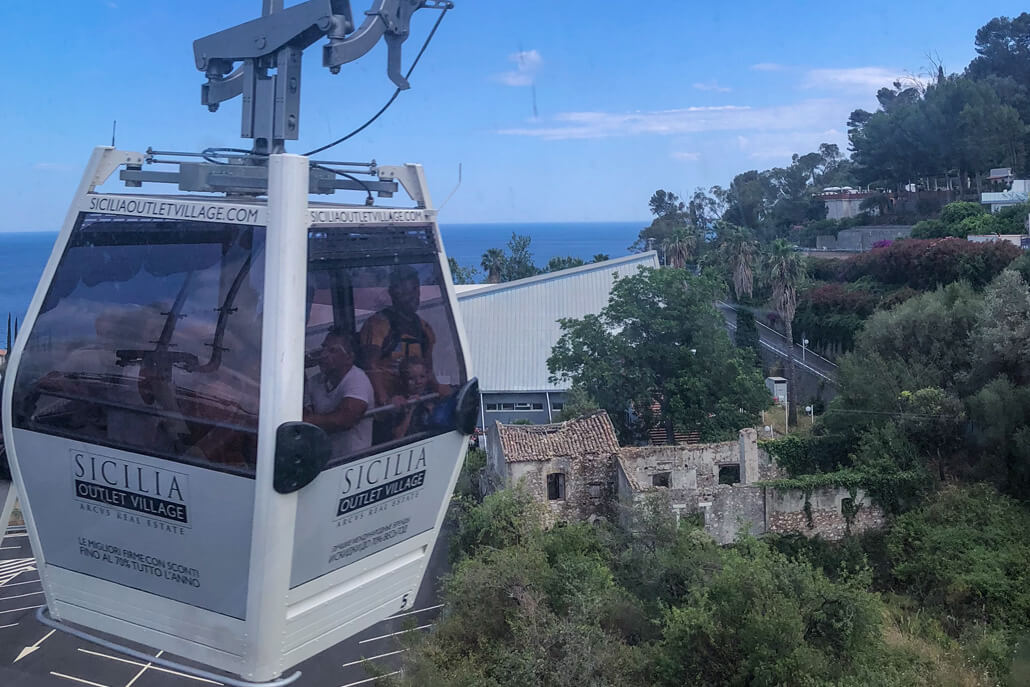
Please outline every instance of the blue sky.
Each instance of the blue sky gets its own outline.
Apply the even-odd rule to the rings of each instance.
[[[900,76],[920,78],[936,58],[950,71],[960,71],[973,56],[974,31],[994,16],[1020,14],[1022,2],[879,3],[875,7],[822,2],[649,3],[572,0],[457,0],[412,78],[412,86],[375,125],[326,156],[337,159],[424,163],[437,205],[453,191],[460,162],[464,181],[442,212],[441,222],[644,220],[650,193],[661,187],[686,195],[696,186],[725,185],[736,172],[787,164],[792,152],[806,153],[825,140],[846,147],[845,122],[852,108],[875,106],[875,89]],[[0,12],[0,42],[6,52],[5,94],[0,103],[4,163],[0,168],[0,231],[57,230],[92,146],[109,142],[112,119],[118,119],[118,147],[185,150],[240,145],[238,100],[212,115],[198,103],[202,75],[193,68],[191,40],[258,16],[261,0],[80,0],[59,3],[7,2]],[[344,134],[376,111],[392,92],[383,45],[334,77],[321,67],[317,45],[307,50],[302,89],[301,140],[289,148],[298,153]],[[405,46],[405,70],[437,14],[424,9],[415,15],[412,37]],[[355,13],[363,12],[372,0],[352,0]]]

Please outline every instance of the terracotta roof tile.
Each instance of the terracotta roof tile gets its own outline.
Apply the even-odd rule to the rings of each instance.
[[[595,414],[560,423],[541,425],[507,425],[496,422],[502,449],[506,462],[544,461],[559,457],[572,457],[591,454],[610,455],[619,452],[619,444],[612,424],[606,412],[602,411]]]

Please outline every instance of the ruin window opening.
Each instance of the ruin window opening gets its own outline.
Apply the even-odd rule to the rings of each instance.
[[[548,500],[552,501],[565,499],[565,473],[552,473],[547,475],[547,492]]]
[[[736,484],[740,482],[740,466],[736,464],[732,465],[722,465],[718,467],[719,473],[719,484],[730,485]]]
[[[603,485],[600,483],[592,483],[588,485],[589,490],[589,494],[592,499],[598,499],[602,498],[603,492]]]
[[[662,487],[669,488],[671,481],[671,472],[662,472],[660,473],[656,473],[652,475],[652,487]]]

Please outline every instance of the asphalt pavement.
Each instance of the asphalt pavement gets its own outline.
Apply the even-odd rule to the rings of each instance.
[[[14,527],[7,530],[0,544],[0,687],[198,687],[220,683],[191,676],[116,653],[43,626],[35,618],[36,611],[45,601],[25,527]],[[449,532],[445,527],[432,554],[427,573],[412,610],[394,616],[296,667],[304,673],[295,684],[299,687],[372,687],[381,680],[365,669],[370,663],[380,673],[393,674],[400,669],[404,650],[399,640],[405,632],[425,632],[431,629],[441,609],[438,593],[438,580],[448,569],[447,546]],[[131,647],[143,652],[188,663],[179,658],[130,643]]]
[[[836,386],[838,366],[831,361],[797,344],[790,344],[781,333],[763,324],[756,317],[756,323],[759,335],[760,345],[765,349],[785,360],[788,356],[788,350],[792,347],[796,366],[799,371]],[[727,329],[732,333],[736,330],[736,308],[729,304],[717,301],[716,305],[726,320]]]

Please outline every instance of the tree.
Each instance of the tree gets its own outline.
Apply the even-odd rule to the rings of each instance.
[[[507,251],[497,248],[492,248],[483,253],[481,266],[487,275],[487,283],[495,283],[511,281],[537,275],[541,271],[534,265],[532,255],[529,249],[532,237],[513,233],[507,244]]]
[[[501,282],[505,267],[506,258],[502,249],[496,248],[490,248],[483,254],[481,264],[484,271],[487,275],[487,283],[495,284]]]
[[[722,563],[692,589],[686,602],[668,610],[663,620],[663,634],[656,660],[654,685],[809,685],[842,684],[842,679],[875,663],[879,652],[882,608],[875,596],[862,589],[869,583],[868,571],[833,582],[804,560],[791,559],[752,539],[724,552]]]
[[[973,358],[976,362],[976,375],[982,379],[990,379],[1002,373],[1017,385],[1030,385],[1030,289],[1019,273],[1012,270],[1005,270],[985,289],[983,306],[976,331],[972,338]]]
[[[711,193],[706,193],[703,188],[697,187],[687,205],[687,212],[689,224],[695,227],[704,236],[714,230],[715,224],[724,210],[713,188]]]
[[[1024,12],[1015,18],[1001,17],[994,18],[976,32],[975,49],[978,56],[971,61],[966,70],[968,76],[981,80],[991,76],[1013,79],[1018,83],[1030,83],[1030,42],[1027,38],[1030,34],[1030,14]]]
[[[759,249],[750,232],[745,229],[731,225],[721,230],[722,239],[720,247],[721,261],[730,274],[730,283],[737,301],[745,297],[749,298],[753,295],[754,283],[754,272],[759,254]]]
[[[644,228],[640,231],[636,240],[629,249],[637,251],[649,250],[654,249],[658,251],[661,264],[666,264],[664,248],[668,241],[675,236],[688,230],[686,207],[675,193],[659,189],[654,193],[649,201],[649,207],[655,218],[649,226]]]
[[[561,270],[568,269],[584,265],[585,263],[582,259],[570,256],[559,257],[555,256],[550,259],[542,271],[545,272],[553,272]]]
[[[721,219],[725,221],[745,227],[757,232],[768,214],[776,193],[769,172],[760,172],[755,169],[736,175],[722,198],[726,208]]]
[[[596,401],[581,387],[577,385],[573,385],[564,397],[564,403],[561,411],[557,419],[562,422],[575,419],[592,414],[600,410],[600,408]]]
[[[464,267],[459,265],[455,258],[448,256],[448,263],[454,284],[472,284],[476,283],[476,278],[478,271],[473,267]]]
[[[682,269],[694,256],[697,246],[697,241],[696,237],[685,231],[679,231],[666,239],[662,245],[662,252],[667,266]]]
[[[797,424],[796,379],[793,349],[793,333],[792,324],[797,307],[798,291],[805,278],[805,267],[802,259],[784,239],[778,239],[773,244],[768,263],[769,280],[773,291],[771,304],[783,323],[788,344],[787,348],[788,408],[790,422]]]
[[[611,259],[610,255],[603,253],[597,253],[592,257],[590,262],[595,263],[607,261]]]
[[[665,427],[667,440],[673,444],[675,428],[699,431],[704,439],[731,438],[741,426],[752,424],[768,399],[759,373],[746,353],[737,350],[726,336],[724,320],[712,304],[720,290],[712,277],[695,277],[678,270],[641,269],[638,274],[615,281],[608,304],[599,315],[561,320],[562,334],[547,362],[554,381],[573,381],[607,410],[622,438],[629,443],[660,421]],[[658,413],[652,411],[653,402],[659,405]]]
[[[952,622],[989,623],[1017,632],[1030,630],[1030,539],[1026,536],[1030,523],[1030,513],[1016,501],[1000,495],[987,485],[965,487],[949,486],[922,507],[899,517],[887,537],[887,548],[894,578],[926,608],[945,613]]]
[[[529,249],[532,237],[513,233],[507,245],[508,253],[504,262],[502,281],[506,282],[533,276],[539,273],[539,269],[534,265],[532,255]]]
[[[659,218],[676,217],[684,212],[685,206],[675,193],[659,189],[654,193],[649,201],[649,207],[652,214]]]
[[[739,348],[751,351],[756,363],[760,360],[760,338],[754,315],[750,310],[744,309],[738,309],[736,312],[736,328],[734,334],[734,343]]]

